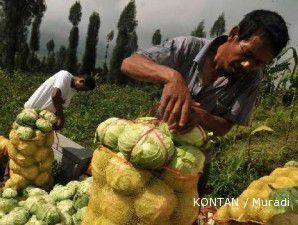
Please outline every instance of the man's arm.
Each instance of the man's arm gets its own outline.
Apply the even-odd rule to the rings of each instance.
[[[195,113],[197,117],[198,115],[199,124],[206,130],[211,131],[217,136],[223,136],[229,132],[233,126],[234,124],[223,118],[218,116],[213,115],[207,112],[207,111],[200,107],[192,106],[191,108]]]
[[[151,60],[139,54],[135,54],[130,57],[124,60],[121,67],[121,71],[131,77],[138,80],[164,84],[163,94],[162,95],[158,111],[162,119],[170,124],[178,121],[181,126],[183,126],[187,123],[189,116],[189,107],[191,99],[191,96],[183,78],[181,74],[177,71],[169,67],[161,65],[155,63]]]
[[[234,124],[223,118],[218,116],[213,115],[208,112],[201,107],[199,103],[193,101],[191,107],[191,114],[189,122],[183,127],[181,127],[176,124],[169,126],[171,132],[178,133],[185,133],[189,131],[195,127],[195,126],[199,125],[205,130],[213,132],[216,136],[223,136],[229,132],[233,126]]]
[[[64,124],[64,119],[63,106],[64,100],[62,98],[61,90],[58,88],[54,88],[51,98],[56,111],[55,112],[55,113],[58,118],[58,119],[57,123],[56,123],[54,128],[58,130],[62,128]]]

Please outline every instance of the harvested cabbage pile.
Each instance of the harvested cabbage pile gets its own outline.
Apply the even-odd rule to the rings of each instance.
[[[278,221],[279,217],[285,214],[291,213],[298,214],[298,205],[297,201],[298,197],[298,167],[286,167],[284,168],[276,168],[269,176],[265,176],[251,183],[248,187],[239,197],[239,205],[224,205],[217,211],[214,217],[216,221],[225,222],[232,220],[245,223],[252,221],[259,223],[270,224],[272,220]],[[279,224],[297,224],[296,221],[291,221],[294,223],[276,223]]]
[[[10,179],[5,183],[5,188],[11,187],[17,189],[21,189],[29,185],[34,185],[48,190],[52,184],[52,165],[54,158],[52,147],[54,140],[54,135],[52,129],[53,124],[56,122],[56,116],[52,113],[46,110],[24,109],[17,117],[9,136],[10,141],[6,145],[10,159],[9,163],[10,169]]]
[[[180,159],[180,155],[177,159],[175,152],[176,152],[174,142],[177,146],[184,145],[190,146],[190,151],[195,148],[195,151],[198,151],[198,155],[202,155],[199,149],[206,141],[206,135],[202,128],[198,127],[195,128],[188,133],[184,134],[171,134],[166,123],[159,122],[157,118],[151,117],[141,117],[134,121],[124,120],[126,119],[112,118],[108,119],[100,124],[97,129],[95,135],[95,142],[104,146],[115,152],[119,152],[135,166],[144,169],[159,169],[163,167],[173,160],[175,165]],[[193,162],[188,165],[189,169],[192,172],[202,170],[195,167],[201,167],[197,164],[203,165],[204,162],[203,157],[199,157],[202,162]],[[190,172],[188,171],[183,171],[182,167],[179,166],[174,169],[180,170],[182,168],[182,172]],[[182,161],[186,160],[193,153],[189,153]],[[181,165],[185,165],[185,163],[177,163]]]
[[[129,160],[134,165],[141,168],[148,169],[156,169],[160,168],[166,164],[172,157],[175,151],[174,144],[171,138],[164,134],[154,127],[142,124],[131,124],[133,125],[126,126],[122,133],[118,136],[118,148],[120,152],[124,154]]]
[[[20,139],[23,140],[28,141],[26,140],[31,140],[40,135],[40,131],[44,133],[47,133],[52,131],[52,126],[56,123],[57,119],[54,113],[51,112],[46,110],[39,110],[27,108],[25,108],[21,113],[17,115],[16,121],[13,124],[13,130],[15,130]]]
[[[72,181],[64,186],[60,185],[56,185],[49,193],[37,187],[29,186],[18,193],[15,189],[8,188],[3,191],[0,198],[0,225],[76,225],[80,225],[87,208],[87,206],[89,199],[89,191],[92,180],[92,177],[82,179],[81,181]]]
[[[96,130],[94,142],[97,143],[101,144],[113,150],[117,151],[118,139],[119,135],[121,134],[125,127],[127,125],[131,123],[130,121],[113,117],[108,119],[100,124]]]

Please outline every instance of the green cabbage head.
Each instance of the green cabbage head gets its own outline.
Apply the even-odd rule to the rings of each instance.
[[[13,198],[17,197],[18,194],[16,190],[11,188],[7,188],[3,191],[2,196],[4,198]]]
[[[176,148],[176,151],[170,163],[170,167],[178,170],[184,173],[191,174],[197,174],[203,170],[204,165],[205,161],[205,157],[203,153],[199,150],[199,148],[187,145],[183,145]]]
[[[8,214],[4,216],[0,219],[0,224],[3,225],[24,225],[28,220],[30,216],[28,212],[24,209],[20,207],[16,207]]]
[[[36,111],[33,109],[24,109],[21,113],[17,115],[16,123],[17,122],[19,124],[24,126],[28,126],[32,127],[34,126],[37,119],[38,119],[38,115]]]
[[[51,112],[46,110],[43,110],[39,113],[40,117],[41,117],[46,120],[50,122],[51,124],[55,124],[57,122],[57,118],[55,114]]]
[[[16,132],[19,138],[23,140],[30,140],[34,138],[35,137],[35,133],[33,129],[29,127],[28,127],[21,126],[17,128]]]
[[[179,145],[191,145],[196,147],[200,147],[201,146],[205,143],[206,139],[206,134],[204,130],[200,127],[194,127],[192,130],[184,134],[172,134],[172,138],[174,142],[175,143]]]
[[[25,225],[47,225],[46,222],[38,220],[34,214]]]
[[[122,133],[119,135],[118,142],[118,149],[126,156],[130,155],[130,160],[133,165],[146,169],[156,169],[161,167],[171,158],[175,151],[174,144],[170,137],[164,134],[157,129],[153,128],[150,126],[142,124],[131,124],[130,126],[126,126]]]
[[[130,121],[122,119],[116,118],[110,118],[100,124],[97,129],[95,134],[95,138],[94,142],[97,143],[101,144],[111,149],[112,150],[116,150],[118,142],[118,138],[126,126],[127,124],[131,123]]]
[[[3,213],[7,213],[14,209],[16,206],[17,208],[18,202],[16,199],[14,199],[0,198],[0,211],[5,212]]]
[[[41,118],[36,121],[36,125],[37,129],[38,129],[43,132],[46,133],[51,131],[52,129],[52,124],[48,121],[44,119]]]

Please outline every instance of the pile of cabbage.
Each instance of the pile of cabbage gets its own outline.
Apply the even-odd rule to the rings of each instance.
[[[86,177],[78,181],[72,181],[64,186],[60,185],[56,185],[49,193],[39,188],[32,186],[28,186],[19,193],[14,189],[8,188],[3,191],[0,198],[0,225],[80,225],[85,214],[89,198],[89,191],[92,180],[92,177]]]
[[[40,132],[47,133],[52,131],[53,124],[57,123],[57,119],[54,113],[51,112],[46,110],[41,110],[28,108],[24,108],[21,113],[17,115],[16,121],[13,124],[13,128],[21,139],[24,140],[30,140],[34,138],[40,134]]]
[[[118,118],[110,118],[100,124],[97,129],[95,135],[95,143],[102,145],[108,148],[112,151],[124,157],[128,160],[135,166],[142,169],[157,170],[164,168],[166,166],[185,173],[196,174],[202,171],[205,159],[204,154],[199,150],[207,142],[207,135],[201,127],[196,127],[186,134],[172,134],[169,129],[166,123],[162,123],[153,117],[143,117],[133,121]]]
[[[54,155],[52,147],[54,140],[54,133],[52,130],[53,124],[56,123],[56,116],[52,113],[46,110],[27,109],[23,109],[21,113],[17,115],[16,119],[9,134],[9,142],[6,143],[6,147],[8,151],[9,158],[10,178],[5,184],[6,188],[11,187],[9,188],[21,189],[29,185],[34,185],[46,189],[50,188],[52,184],[52,166],[54,159]]]

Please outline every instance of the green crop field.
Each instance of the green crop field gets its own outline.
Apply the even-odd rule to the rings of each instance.
[[[212,196],[227,197],[236,196],[247,187],[249,183],[261,176],[267,175],[275,168],[282,165],[290,160],[298,159],[297,143],[298,133],[298,125],[297,104],[292,104],[292,106],[283,106],[280,101],[275,101],[273,105],[269,99],[265,99],[257,107],[254,114],[251,127],[241,127],[235,126],[231,132],[225,137],[219,138],[215,138],[207,151],[212,152],[211,163],[208,178],[207,192]],[[93,141],[95,129],[99,123],[110,117],[135,118],[144,113],[156,103],[157,103],[161,94],[161,87],[149,85],[135,86],[120,86],[104,83],[99,85],[93,92],[77,94],[73,99],[70,106],[66,111],[66,123],[61,133],[84,146],[91,149],[94,149]],[[0,70],[0,103],[1,107],[0,112],[0,135],[8,136],[12,124],[16,116],[20,111],[24,103],[34,91],[48,77],[42,74],[32,74],[21,72],[17,72],[13,75],[8,75],[4,72]],[[250,135],[253,130],[263,125],[265,125],[275,130],[272,132],[257,132],[256,134]]]

